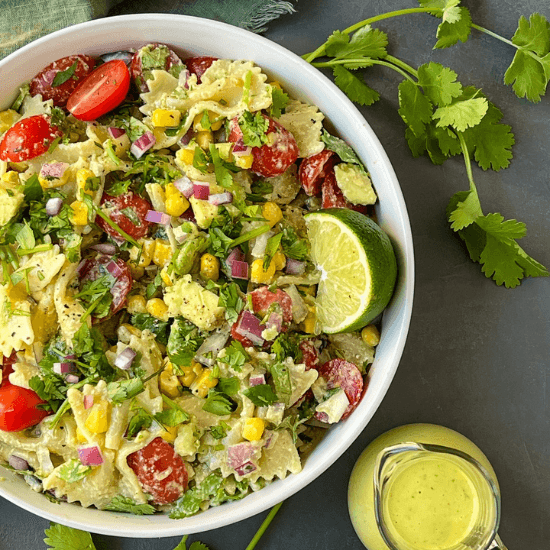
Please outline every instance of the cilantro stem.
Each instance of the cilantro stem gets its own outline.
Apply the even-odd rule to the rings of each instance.
[[[393,11],[378,15],[359,22],[347,28],[342,32],[345,34],[349,34],[365,26],[387,19],[399,16],[417,13],[429,13],[433,15],[439,14],[443,14],[443,10],[436,8],[412,8]],[[310,63],[317,58],[325,55],[327,43],[327,41],[314,51],[301,56],[306,61]]]
[[[20,256],[28,255],[33,254],[39,252],[44,252],[53,249],[53,244],[49,243],[45,244],[42,244],[30,249],[23,249],[21,248],[17,249],[17,254]]]
[[[468,150],[467,145],[462,132],[455,132],[459,140],[465,163],[467,175],[469,182],[470,186],[470,190],[477,194],[477,189],[473,177],[470,155]]]
[[[263,225],[259,227],[246,233],[235,239],[229,244],[229,248],[232,248],[252,239],[257,237],[262,234],[270,230],[270,225]]]
[[[110,217],[108,216],[98,207],[91,201],[85,201],[90,204],[97,215],[101,217],[106,223],[116,231],[119,232],[124,239],[137,248],[141,250],[141,246],[139,243],[123,230],[121,229],[119,225],[112,221]]]
[[[411,75],[418,79],[418,71],[400,59],[390,55],[386,55],[385,60],[386,60],[407,72]]]
[[[501,41],[517,49],[521,48],[512,42],[512,41],[505,38],[490,30],[478,25],[472,22],[471,27],[496,39]]]
[[[262,524],[245,550],[253,550],[256,546],[262,536],[282,505],[284,500],[273,507]]]
[[[414,83],[416,83],[407,72],[392,62],[371,58],[370,57],[368,61],[370,65],[379,65],[387,67],[393,69],[407,79]],[[352,64],[355,62],[364,62],[364,59],[359,59],[355,60],[346,58],[347,59],[335,59],[330,61],[324,62],[318,62],[312,63],[311,62],[312,66],[319,68],[324,67],[332,67],[336,65],[343,65]]]

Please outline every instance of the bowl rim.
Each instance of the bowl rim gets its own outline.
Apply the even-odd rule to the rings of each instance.
[[[332,465],[349,448],[366,426],[378,408],[390,385],[402,355],[411,319],[414,290],[414,257],[411,227],[403,195],[391,163],[379,140],[359,110],[335,84],[323,74],[290,50],[264,37],[225,23],[186,15],[146,13],[111,17],[89,21],[62,29],[29,43],[0,61],[0,71],[7,67],[15,77],[18,63],[38,48],[50,49],[67,41],[74,45],[75,36],[82,32],[84,39],[96,31],[118,31],[147,22],[153,26],[166,22],[197,26],[225,35],[228,44],[232,36],[248,39],[253,44],[259,45],[277,58],[299,66],[305,80],[320,81],[337,100],[354,126],[350,131],[367,140],[374,152],[389,184],[387,190],[400,215],[399,219],[394,219],[392,228],[380,225],[388,231],[393,242],[400,236],[397,252],[399,270],[396,292],[383,319],[384,325],[391,324],[391,331],[395,338],[383,371],[374,369],[377,381],[367,400],[363,399],[355,413],[364,415],[352,423],[348,420],[329,429],[340,437],[340,445],[325,448],[323,460],[305,464],[303,472],[275,481],[258,492],[252,493],[240,501],[225,504],[181,520],[170,520],[167,515],[136,516],[81,507],[66,503],[52,504],[41,495],[29,491],[22,495],[18,487],[23,481],[9,471],[5,473],[6,481],[0,484],[0,495],[23,509],[49,520],[95,533],[120,537],[147,538],[177,536],[215,529],[240,521],[259,513],[288,498],[313,481]],[[89,53],[93,46],[93,42],[81,48],[82,53]],[[22,81],[17,79],[12,87],[15,91]],[[113,520],[105,523],[106,515]],[[385,336],[383,329],[381,347]]]

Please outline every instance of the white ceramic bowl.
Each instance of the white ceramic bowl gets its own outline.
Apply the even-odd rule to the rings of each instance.
[[[70,27],[40,39],[12,54],[0,62],[0,108],[7,108],[16,97],[18,86],[27,81],[52,61],[71,54],[85,53],[93,55],[136,47],[152,42],[162,42],[170,45],[184,57],[192,55],[210,55],[221,58],[252,59],[272,77],[279,81],[292,96],[317,105],[330,121],[337,134],[351,144],[369,169],[380,200],[378,213],[380,224],[391,237],[398,256],[399,275],[395,294],[384,315],[382,335],[367,392],[357,409],[346,421],[332,427],[325,438],[307,460],[301,473],[276,482],[240,501],[228,503],[183,520],[172,520],[163,515],[137,516],[82,508],[71,504],[55,504],[30,489],[19,477],[1,469],[6,481],[0,482],[0,495],[26,510],[53,521],[100,534],[128,537],[165,537],[210,530],[236,522],[266,510],[295,493],[315,479],[337,460],[359,435],[376,411],[390,384],[402,355],[411,316],[414,280],[414,263],[411,230],[404,200],[393,169],[386,154],[374,133],[361,114],[340,90],[322,74],[293,53],[262,37],[235,27],[209,20],[170,14],[142,14],[102,19]]]

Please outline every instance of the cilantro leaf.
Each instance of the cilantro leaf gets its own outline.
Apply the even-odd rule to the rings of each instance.
[[[418,83],[422,88],[424,93],[433,104],[437,106],[444,106],[449,104],[462,93],[462,85],[456,81],[457,75],[454,71],[438,63],[430,62],[431,63],[421,65],[418,69]]]
[[[142,380],[138,377],[129,379],[110,382],[107,386],[108,395],[113,403],[121,403],[138,395],[144,390],[144,385]]]
[[[433,113],[433,106],[429,99],[424,95],[419,87],[408,79],[401,82],[398,89],[399,93],[399,114],[415,136],[420,137],[425,133],[425,126],[431,121]]]
[[[254,114],[246,110],[238,119],[238,123],[243,135],[243,141],[244,145],[254,147],[260,147],[267,142],[267,135],[269,124],[269,120],[263,116],[259,111]]]
[[[437,35],[438,40],[433,48],[440,49],[450,47],[459,41],[466,42],[470,35],[472,24],[471,14],[467,8],[462,6],[463,7],[459,7],[460,17],[458,21],[452,22],[448,21],[444,21],[438,26]]]
[[[327,149],[336,153],[343,162],[352,163],[362,166],[362,164],[355,152],[344,140],[330,134],[324,129],[321,138]]]
[[[28,203],[31,201],[41,201],[44,193],[39,181],[37,174],[34,174],[26,180],[24,186],[24,197],[26,202]]]
[[[44,541],[51,550],[96,550],[95,546],[89,533],[69,527],[54,523],[50,523],[50,527],[44,531],[46,536]]]
[[[57,477],[69,483],[74,483],[81,480],[86,476],[92,471],[92,467],[83,465],[78,459],[71,459],[60,466],[57,472]]]
[[[230,396],[233,396],[237,394],[240,388],[240,383],[239,378],[235,377],[231,377],[227,378],[219,378],[217,387],[218,387],[220,391]]]
[[[387,35],[383,32],[377,29],[373,29],[370,25],[366,25],[355,32],[350,38],[349,34],[337,31],[327,40],[326,54],[337,59],[348,59],[366,58],[377,59],[386,57],[387,53],[386,48],[388,44]]]
[[[250,399],[255,406],[267,406],[273,404],[279,400],[277,394],[273,390],[270,385],[266,384],[258,384],[247,389],[242,393]]]
[[[223,356],[219,358],[220,361],[227,364],[237,371],[240,372],[242,366],[249,360],[249,356],[244,347],[241,343],[236,340],[233,340],[230,345],[225,348]]]
[[[488,101],[484,98],[474,98],[472,99],[458,100],[448,105],[438,108],[433,115],[433,119],[440,119],[437,123],[437,127],[451,126],[462,132],[471,127],[478,125],[487,112],[488,106]]]
[[[238,316],[244,308],[245,303],[241,295],[238,285],[235,283],[231,283],[227,284],[224,284],[219,287],[219,298],[218,305],[225,308],[225,318],[228,322],[232,323],[236,322]]]
[[[152,424],[154,419],[152,415],[144,409],[138,406],[135,413],[130,420],[127,431],[127,435],[130,439],[138,433],[143,429],[148,429]]]
[[[205,411],[220,416],[225,416],[236,410],[237,404],[227,395],[214,389],[211,389],[208,394],[202,408]]]
[[[266,271],[269,267],[274,256],[278,250],[283,236],[282,232],[274,235],[267,240],[267,241],[263,263],[263,270]]]
[[[232,189],[234,184],[232,174],[240,171],[241,169],[236,165],[222,159],[217,148],[211,143],[209,148],[212,161],[214,166],[214,170],[216,181],[221,187],[228,189]]]
[[[283,90],[276,86],[271,86],[272,103],[270,107],[270,116],[274,118],[279,118],[283,114],[287,104],[289,100],[289,97]]]
[[[519,20],[518,28],[512,38],[512,42],[519,48],[504,76],[504,83],[511,86],[518,97],[525,97],[530,101],[537,103],[545,93],[550,76],[550,26],[545,17],[537,13],[533,13],[528,21],[523,15]]]
[[[459,20],[460,14],[458,6],[461,0],[419,0],[419,4],[423,7],[433,9],[432,15],[440,17],[446,22],[453,23]]]
[[[278,399],[279,400],[287,403],[292,393],[292,384],[288,364],[281,362],[269,366],[269,371],[272,377]]]
[[[74,74],[78,65],[78,61],[75,61],[71,66],[64,70],[57,73],[52,81],[51,86],[53,88],[60,86],[69,80]]]
[[[281,242],[281,246],[285,255],[290,258],[303,261],[307,260],[309,256],[309,240],[299,238],[294,228],[289,226],[283,228]]]
[[[131,498],[120,495],[116,495],[104,509],[110,511],[130,513],[136,515],[151,515],[156,512],[155,508],[149,504],[138,504]]]
[[[379,93],[368,86],[359,78],[349,70],[341,66],[336,66],[332,68],[335,79],[335,84],[353,101],[361,105],[369,106],[379,100]]]
[[[176,371],[180,371],[177,367],[188,366],[190,365],[197,351],[205,338],[196,326],[182,318],[177,318],[172,325],[167,344],[167,353]],[[176,374],[183,374],[182,371]]]
[[[168,342],[169,322],[160,320],[147,313],[138,313],[132,315],[131,320],[132,325],[140,330],[148,330],[154,334],[157,341],[165,346]]]
[[[473,191],[459,192],[452,198],[453,206],[448,216],[448,218],[451,223],[451,227],[454,231],[458,231],[466,227],[475,222],[477,218],[483,215],[481,209],[477,192],[472,190]]]

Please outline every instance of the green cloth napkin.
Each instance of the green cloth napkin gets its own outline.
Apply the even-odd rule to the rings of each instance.
[[[0,59],[24,45],[40,37],[71,25],[106,16],[134,13],[172,13],[198,16],[223,21],[256,32],[263,32],[267,23],[280,16],[294,12],[293,4],[288,1],[274,0],[126,0],[121,2],[116,0],[34,0],[25,3],[20,0],[0,0]]]

